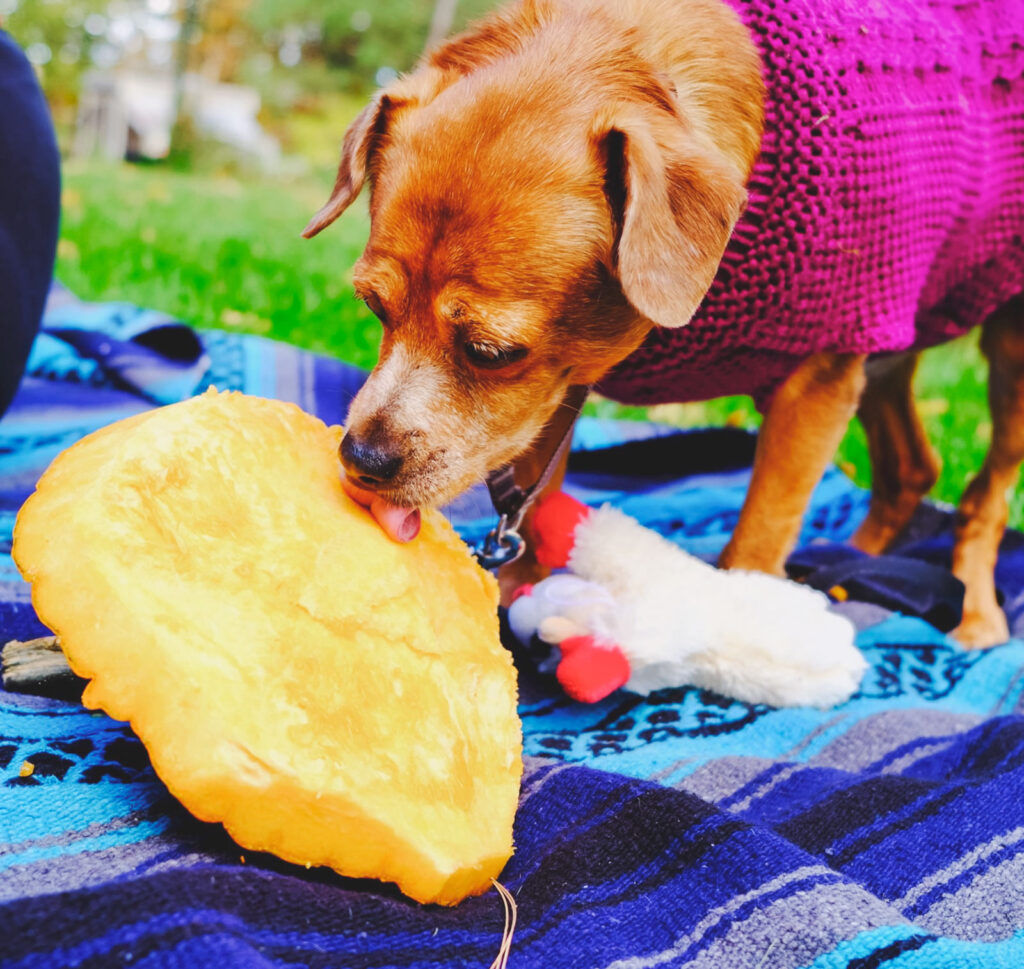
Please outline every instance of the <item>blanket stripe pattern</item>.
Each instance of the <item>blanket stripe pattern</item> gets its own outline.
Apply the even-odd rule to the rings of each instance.
[[[820,969],[1021,967],[1024,952],[1024,641],[968,654],[923,619],[872,604],[848,604],[871,668],[851,701],[830,711],[752,706],[692,688],[664,690],[644,698],[619,692],[595,707],[568,702],[517,646],[527,765],[516,824],[516,853],[501,878],[519,903],[510,967]],[[6,969],[66,967],[388,967],[489,966],[499,947],[504,915],[495,891],[448,909],[414,904],[386,886],[301,868],[240,850],[218,826],[197,822],[167,793],[128,726],[69,702],[0,692],[0,964]],[[0,636],[27,636],[41,629],[8,555],[14,513],[53,454],[96,426],[211,385],[290,399],[336,422],[362,376],[341,364],[248,336],[202,333],[128,306],[84,306],[59,293],[14,408],[0,425]],[[720,434],[697,440],[653,427],[588,420],[577,435],[572,490],[592,502],[612,501],[698,554],[711,556],[724,543],[742,498],[749,444]],[[867,506],[864,494],[833,471],[821,483],[806,523],[805,541],[847,538]],[[740,457],[680,478],[637,473],[636,445],[706,453],[724,443]],[[1024,590],[1024,557],[1013,535],[1004,547],[1000,586],[1009,610]],[[949,516],[939,510],[911,555],[939,563],[948,554]],[[455,524],[470,538],[489,521],[477,494],[450,509]]]

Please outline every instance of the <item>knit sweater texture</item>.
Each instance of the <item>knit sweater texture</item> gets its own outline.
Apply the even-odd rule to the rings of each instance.
[[[605,378],[597,390],[619,401],[641,404],[702,400],[729,394],[750,394],[764,408],[777,388],[805,358],[818,352],[881,353],[928,347],[966,332],[1024,289],[1024,0],[729,0],[761,50],[766,84],[766,120],[760,156],[748,184],[749,207],[735,229],[713,284],[688,326],[653,329],[644,344]]]

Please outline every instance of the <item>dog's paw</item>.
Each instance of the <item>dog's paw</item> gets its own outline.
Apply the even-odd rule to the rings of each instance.
[[[989,610],[965,610],[960,625],[950,633],[965,649],[976,649],[987,648],[1005,643],[1011,636],[1005,615],[998,605]]]
[[[886,551],[898,533],[898,529],[869,514],[849,540],[850,545],[859,550],[871,555],[879,555]]]

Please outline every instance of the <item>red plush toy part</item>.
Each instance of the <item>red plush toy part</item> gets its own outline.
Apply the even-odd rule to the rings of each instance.
[[[523,596],[532,594],[534,587],[534,583],[526,583],[519,586],[513,591],[511,601],[514,602]]]
[[[589,516],[591,508],[559,490],[545,497],[537,505],[532,519],[531,528],[534,540],[534,550],[537,561],[542,565],[551,568],[563,568],[567,565],[575,540],[575,532],[578,525]]]
[[[617,646],[598,643],[592,636],[577,636],[567,638],[558,644],[563,655],[556,672],[557,678],[568,696],[580,702],[593,703],[600,701],[624,685],[629,679],[631,671],[628,660]]]

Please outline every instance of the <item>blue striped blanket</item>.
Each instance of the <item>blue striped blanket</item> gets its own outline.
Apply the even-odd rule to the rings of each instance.
[[[694,967],[721,969],[1020,968],[1024,960],[1024,641],[983,652],[965,653],[926,619],[929,582],[912,590],[872,579],[870,567],[863,588],[884,593],[845,603],[871,665],[859,692],[840,708],[775,710],[692,689],[665,690],[645,698],[618,693],[595,707],[570,703],[518,653],[527,766],[516,825],[516,853],[501,878],[518,902],[519,922],[509,963],[515,969]],[[448,909],[415,904],[391,889],[241,851],[218,826],[197,822],[168,795],[128,727],[70,702],[0,693],[0,964],[7,969],[67,967],[382,967],[489,966],[499,948],[504,912],[495,891]],[[14,514],[40,472],[58,451],[97,426],[212,385],[290,399],[336,423],[363,375],[348,367],[265,340],[218,332],[196,334],[172,320],[127,306],[86,306],[57,293],[14,408],[0,424],[0,638],[25,637],[41,630],[8,555]],[[576,438],[571,489],[591,502],[612,501],[698,554],[713,556],[728,536],[747,482],[750,441],[739,434],[679,435],[660,428],[585,420]],[[866,507],[865,495],[831,471],[816,492],[804,535],[806,570],[823,547],[834,568],[835,542],[847,537]],[[940,573],[949,550],[949,515],[931,508],[904,559]],[[999,579],[1014,630],[1021,628],[1021,538],[1009,536]],[[454,522],[471,539],[490,523],[479,494],[471,494],[450,509]]]

